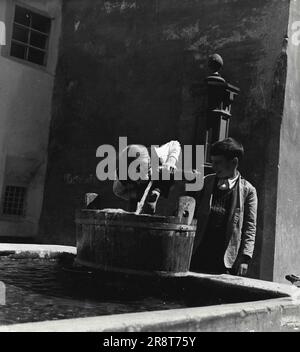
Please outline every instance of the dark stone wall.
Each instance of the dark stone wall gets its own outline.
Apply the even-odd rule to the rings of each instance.
[[[275,73],[281,53],[283,39],[287,31],[289,0],[218,0],[131,0],[127,1],[79,0],[63,1],[63,18],[59,57],[54,92],[48,170],[40,232],[41,240],[48,242],[75,243],[74,211],[79,206],[83,194],[88,191],[100,193],[104,207],[125,207],[124,203],[113,195],[110,182],[99,183],[95,178],[95,171],[98,161],[95,155],[97,146],[107,143],[118,146],[118,136],[128,136],[128,143],[160,144],[172,139],[178,139],[183,143],[193,144],[197,101],[190,96],[189,87],[192,82],[204,79],[207,74],[206,61],[209,54],[217,52],[223,56],[225,64],[222,74],[231,83],[241,88],[241,93],[233,107],[233,116],[230,128],[230,135],[240,140],[246,148],[246,159],[240,168],[245,177],[257,187],[260,200],[257,248],[251,276],[259,276],[259,258],[265,221],[264,217],[265,197],[264,189],[266,164],[272,154],[269,144],[273,142],[274,123],[272,92],[276,78]],[[271,184],[270,193],[275,192]]]

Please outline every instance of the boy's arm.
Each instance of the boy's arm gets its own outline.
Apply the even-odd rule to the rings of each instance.
[[[168,149],[168,154],[167,159],[165,165],[169,165],[171,167],[175,168],[181,152],[181,147],[179,142],[177,141],[169,141],[171,142],[167,143]]]
[[[257,211],[257,206],[258,202],[257,195],[255,188],[252,188],[246,198],[244,208],[244,217],[242,233],[242,241],[241,246],[242,244],[241,253],[242,257],[241,259],[241,263],[245,264],[249,263],[253,255],[255,242],[256,233]]]
[[[129,184],[125,186],[122,182],[117,179],[116,179],[113,184],[113,191],[115,195],[122,199],[127,200],[138,197],[137,196],[137,193],[135,188],[133,184],[131,185],[129,185]]]

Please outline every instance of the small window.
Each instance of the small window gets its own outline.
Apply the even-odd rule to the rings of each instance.
[[[13,26],[10,55],[36,64],[44,66],[46,65],[46,61],[48,46],[51,23],[51,19],[45,16],[43,16],[25,8],[16,5],[15,10],[15,14]]]
[[[10,186],[6,186],[3,205],[3,214],[8,215],[12,215],[21,216],[25,215],[25,206],[26,188],[24,187],[14,186],[8,185]]]

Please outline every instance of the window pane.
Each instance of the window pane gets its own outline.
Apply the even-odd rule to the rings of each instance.
[[[13,33],[13,39],[15,39],[22,42],[26,43],[28,42],[28,38],[29,30],[23,27],[19,26],[16,24],[14,24]]]
[[[14,186],[7,186],[5,190],[4,200],[3,207],[3,213],[9,215],[20,215],[18,216],[24,215],[25,208],[25,204],[26,188],[22,187]]]
[[[15,12],[15,22],[28,26],[30,25],[31,11],[28,10],[24,8],[17,6],[16,5]]]
[[[15,18],[13,28],[11,51],[11,55],[37,64],[42,65],[46,65],[46,54],[51,26],[51,18],[44,16],[22,7],[16,5],[15,10]],[[21,44],[24,43],[24,46]]]
[[[26,50],[27,50],[25,46],[24,45],[13,42],[11,44],[11,51],[10,55],[18,58],[25,59],[26,57]]]
[[[28,59],[28,61],[41,65],[44,65],[44,61],[45,53],[39,50],[33,48],[29,48]]]
[[[32,28],[47,34],[50,32],[50,28],[51,20],[48,18],[44,16],[38,14],[32,13]]]
[[[44,49],[45,49],[47,41],[47,37],[46,36],[36,32],[32,31],[31,30],[30,41],[30,45],[32,45],[39,48]]]

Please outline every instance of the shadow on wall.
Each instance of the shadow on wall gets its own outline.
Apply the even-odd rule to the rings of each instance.
[[[192,107],[186,103],[184,92],[194,80],[205,79],[207,56],[213,52],[221,54],[226,64],[222,73],[226,80],[241,88],[241,92],[233,107],[233,116],[230,127],[230,136],[241,141],[245,147],[247,161],[240,167],[243,174],[258,190],[260,199],[264,202],[265,164],[269,156],[265,147],[272,119],[270,106],[274,69],[286,29],[288,6],[285,1],[255,0],[246,0],[242,2],[182,1],[158,1],[141,0],[137,8],[120,9],[121,2],[113,2],[116,6],[108,13],[103,6],[103,1],[87,0],[83,2],[72,0],[63,2],[63,24],[52,108],[52,117],[48,167],[43,210],[40,225],[40,240],[44,241],[71,244],[75,241],[74,213],[86,192],[100,193],[105,207],[121,207],[125,206],[113,195],[111,182],[93,182],[98,161],[95,155],[98,146],[106,143],[118,146],[118,136],[128,136],[128,143],[161,144],[171,139],[191,140],[189,134],[193,132],[194,117]],[[259,216],[259,225],[257,259],[260,251],[260,243],[264,227],[263,216]],[[198,50],[196,63],[192,53],[194,49]],[[255,276],[259,276],[256,262]],[[273,18],[278,18],[275,27]],[[262,204],[259,209],[266,209]]]

